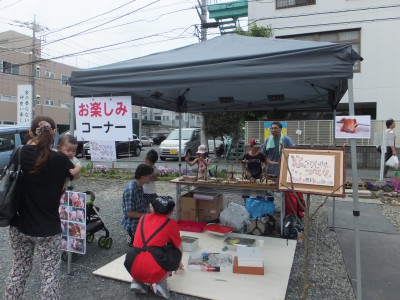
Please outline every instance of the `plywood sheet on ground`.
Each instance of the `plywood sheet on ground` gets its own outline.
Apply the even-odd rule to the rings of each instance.
[[[185,272],[172,276],[168,280],[171,290],[175,292],[208,299],[228,299],[232,300],[237,299],[284,299],[287,287],[294,256],[296,244],[296,241],[291,240],[287,241],[283,239],[264,237],[260,237],[237,234],[238,236],[249,237],[265,240],[263,250],[265,270],[265,276],[255,275],[236,274],[228,272],[206,272],[185,270]],[[130,282],[131,278],[129,274],[125,269],[123,265],[125,255],[92,272],[97,275],[123,281]],[[206,252],[222,252],[224,236],[217,236],[210,233],[203,233],[181,232],[181,235],[197,237],[200,239],[200,247],[193,251]],[[190,252],[184,252],[182,263],[186,266]],[[227,250],[234,255],[236,255],[236,251]]]

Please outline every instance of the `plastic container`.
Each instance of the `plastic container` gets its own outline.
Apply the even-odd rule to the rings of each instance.
[[[187,221],[177,221],[178,226],[180,231],[198,232],[202,232],[204,228],[206,225],[207,224],[203,222]]]

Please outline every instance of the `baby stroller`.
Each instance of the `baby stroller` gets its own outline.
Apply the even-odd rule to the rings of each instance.
[[[99,207],[94,205],[95,195],[92,191],[85,191],[86,197],[86,241],[91,244],[94,240],[94,233],[99,232],[97,231],[103,230],[105,234],[101,236],[98,241],[98,246],[101,248],[110,249],[112,245],[113,241],[109,234],[109,230],[106,227],[99,214]]]

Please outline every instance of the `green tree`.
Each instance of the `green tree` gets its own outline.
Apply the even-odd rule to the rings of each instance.
[[[265,27],[263,26],[256,26],[258,25],[254,23],[249,26],[248,31],[246,31],[239,27],[233,32],[236,34],[245,36],[262,37],[268,38],[273,37],[273,30],[270,24]]]

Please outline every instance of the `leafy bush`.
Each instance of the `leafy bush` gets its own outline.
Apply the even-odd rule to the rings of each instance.
[[[392,192],[392,191],[396,192],[400,192],[400,180],[397,180],[393,179],[389,181],[388,182],[387,180],[385,184],[379,184],[372,182],[366,182],[365,185],[364,185],[367,190],[376,191],[383,190],[381,191],[388,192]]]

